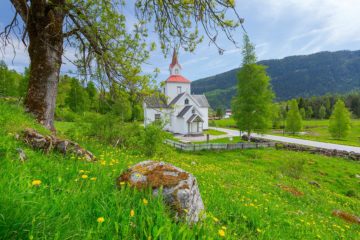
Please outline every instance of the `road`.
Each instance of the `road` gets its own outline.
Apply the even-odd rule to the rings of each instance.
[[[349,146],[345,145],[335,144],[322,142],[307,140],[300,139],[288,137],[264,134],[252,134],[252,136],[256,137],[275,141],[282,142],[297,144],[314,147],[319,148],[334,150],[334,149],[344,151],[351,152],[360,153],[360,147]],[[217,130],[225,132],[229,135],[234,136],[240,136],[239,130],[225,129],[226,128],[208,127],[211,129]]]

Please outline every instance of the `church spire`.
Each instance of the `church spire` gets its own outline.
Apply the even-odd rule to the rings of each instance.
[[[170,65],[170,67],[172,67],[176,65],[177,64],[179,64],[178,61],[177,53],[175,49],[175,47],[173,51],[172,61]]]
[[[172,61],[169,67],[170,73],[170,75],[180,75],[181,66],[178,61],[178,54],[175,48],[174,48],[173,52]]]

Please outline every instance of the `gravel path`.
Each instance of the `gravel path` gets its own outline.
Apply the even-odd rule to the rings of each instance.
[[[295,138],[278,136],[265,134],[252,134],[252,136],[265,139],[281,142],[292,143],[297,144],[314,147],[327,149],[334,150],[334,149],[338,150],[351,152],[360,153],[360,147],[357,147],[345,145],[335,144],[322,142],[307,140],[299,139]],[[240,136],[240,132],[237,130],[227,129],[223,128],[209,127],[209,129],[212,129],[225,132],[229,135],[232,136]]]

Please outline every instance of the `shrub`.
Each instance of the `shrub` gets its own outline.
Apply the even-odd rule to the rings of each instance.
[[[166,133],[162,130],[163,128],[161,123],[154,122],[154,123],[147,125],[144,130],[144,142],[143,146],[144,148],[144,152],[146,156],[150,157],[154,156],[157,151],[158,151],[160,146],[164,144],[165,136],[166,138]]]
[[[55,119],[58,121],[73,122],[79,120],[79,115],[72,111],[68,108],[57,108],[56,111],[55,115]]]

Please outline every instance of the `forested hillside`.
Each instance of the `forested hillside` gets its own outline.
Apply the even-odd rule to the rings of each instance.
[[[360,51],[339,51],[337,52],[322,52],[309,55],[299,56],[293,56],[278,60],[266,60],[258,62],[268,67],[267,71],[271,78],[271,82],[276,95],[276,100],[280,101],[298,97],[307,97],[324,95],[328,93],[343,93],[360,88]],[[192,88],[195,93],[205,93],[211,105],[214,109],[219,107],[226,108],[230,107],[230,102],[236,91],[236,75],[238,68],[227,72],[195,81],[192,84]]]

